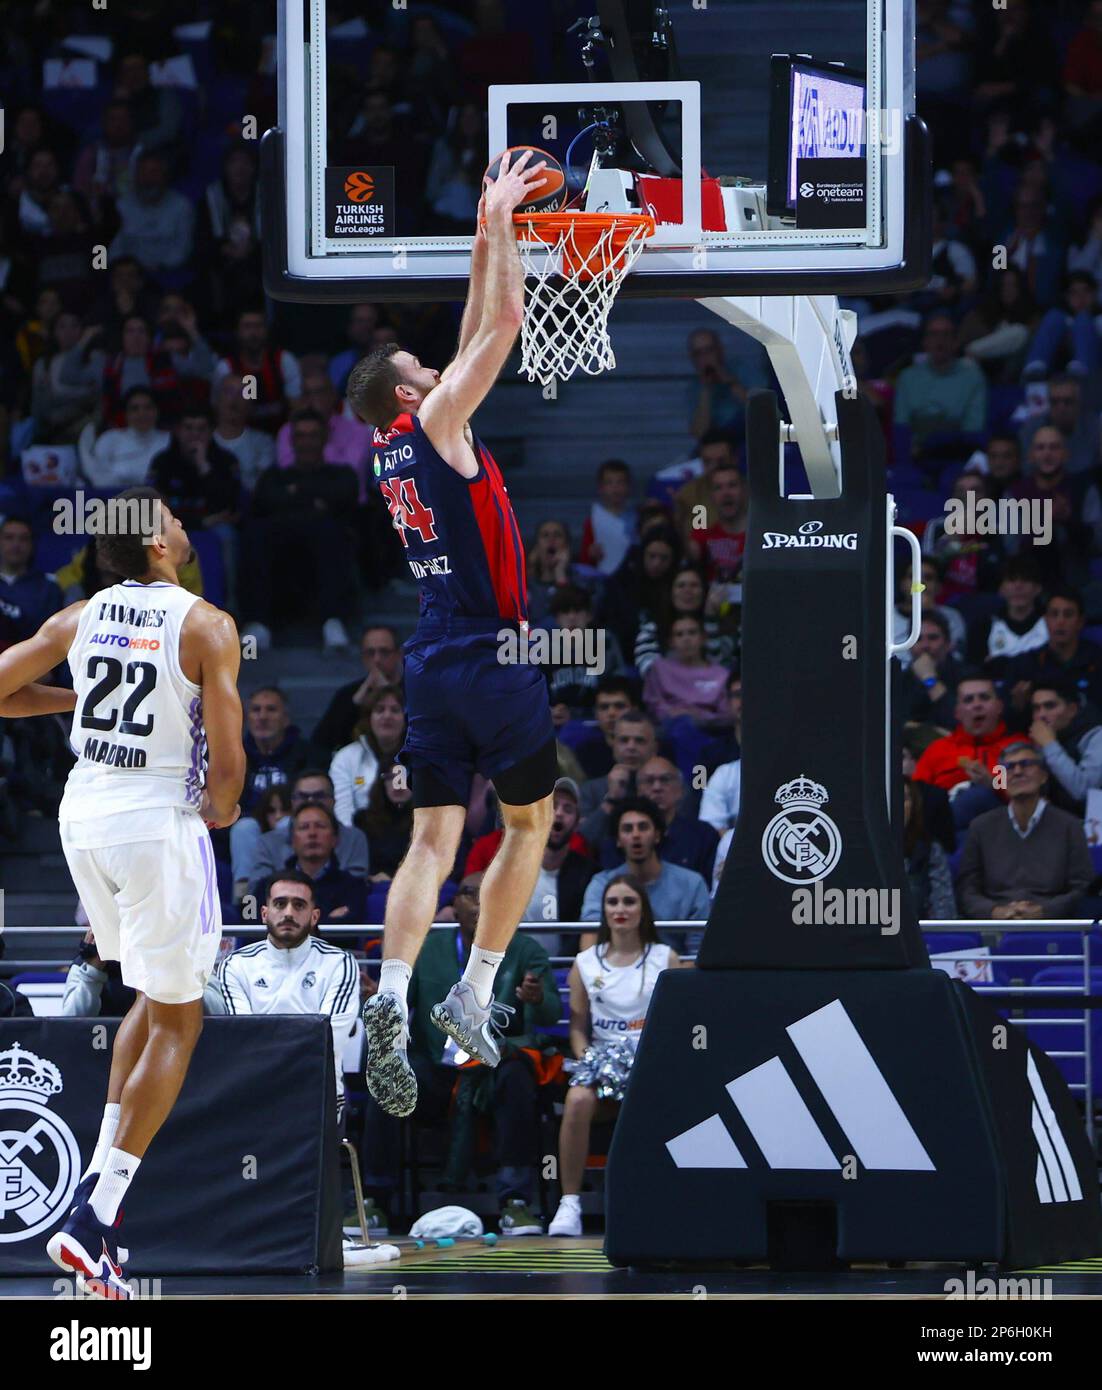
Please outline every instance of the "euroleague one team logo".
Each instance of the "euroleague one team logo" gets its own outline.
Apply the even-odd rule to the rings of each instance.
[[[799,191],[801,197],[808,198],[814,195],[815,189],[812,183],[805,181],[800,184]]]
[[[773,799],[783,807],[766,826],[762,841],[762,851],[766,864],[774,875],[785,882],[802,885],[824,878],[835,868],[840,857],[842,845],[840,832],[832,819],[820,809],[829,799],[825,787],[802,775],[779,787]]]
[[[370,201],[375,191],[375,182],[371,175],[363,171],[356,171],[347,176],[343,184],[345,196],[353,203],[364,203]]]
[[[81,1164],[78,1142],[66,1123],[46,1108],[50,1097],[59,1094],[64,1087],[58,1067],[17,1044],[0,1054],[0,1244],[25,1241],[54,1226],[59,1218],[67,1212],[79,1179]]]

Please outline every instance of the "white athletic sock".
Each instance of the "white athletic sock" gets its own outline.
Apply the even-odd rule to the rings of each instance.
[[[88,1164],[81,1176],[81,1180],[92,1174],[102,1172],[119,1124],[120,1105],[108,1102],[104,1108],[103,1116],[96,1145]]]
[[[492,997],[494,981],[499,967],[504,958],[504,952],[492,952],[472,945],[470,956],[462,979],[471,986],[480,1008],[487,1008]]]
[[[379,992],[389,991],[398,994],[403,1006],[407,1008],[407,995],[412,972],[412,967],[400,958],[384,959],[380,971]]]
[[[107,1154],[105,1163],[90,1199],[92,1210],[99,1221],[108,1226],[113,1225],[123,1198],[139,1168],[141,1160],[137,1157],[117,1148],[112,1147]]]
[[[578,1208],[580,1209],[580,1194],[569,1194],[563,1193],[560,1200],[562,1205]]]

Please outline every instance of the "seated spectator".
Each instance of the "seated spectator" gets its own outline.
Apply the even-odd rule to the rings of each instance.
[[[664,642],[668,642],[671,625],[680,616],[694,616],[701,622],[705,635],[707,660],[716,665],[728,666],[735,656],[736,639],[729,622],[721,622],[717,615],[723,603],[722,586],[714,585],[711,590],[707,589],[702,571],[697,566],[685,566],[674,575],[660,616],[645,612],[641,613],[634,651],[634,665],[641,676],[646,676],[653,664],[661,655]]]
[[[600,920],[605,887],[617,873],[626,872],[637,876],[645,887],[656,919],[673,921],[706,920],[710,909],[709,885],[698,872],[664,860],[660,853],[665,834],[665,820],[654,802],[644,797],[633,797],[621,802],[613,818],[614,836],[622,857],[619,866],[597,873],[587,887],[582,904],[581,921]],[[687,941],[691,948],[702,932],[690,932]]]
[[[237,320],[235,349],[216,364],[212,386],[216,394],[223,377],[231,375],[243,378],[251,387],[249,398],[253,402],[252,423],[258,428],[274,435],[287,416],[290,407],[302,394],[301,372],[297,360],[287,351],[271,347],[266,313],[262,307],[242,309]]]
[[[561,777],[556,781],[553,793],[553,817],[535,888],[520,918],[521,922],[528,923],[581,920],[581,910],[585,892],[598,867],[594,860],[571,847],[579,821],[580,812],[578,787],[570,778]],[[563,954],[564,940],[556,933],[532,934],[550,955]],[[577,941],[572,935],[565,944],[565,951],[573,953]]]
[[[660,853],[663,860],[698,872],[707,882],[711,881],[719,835],[711,825],[699,819],[686,792],[685,781],[679,769],[668,758],[656,757],[645,763],[636,773],[636,784],[639,796],[653,801],[663,815],[666,827]],[[606,868],[620,861],[614,845],[607,840],[601,845],[601,867]]]
[[[1032,332],[1040,318],[1040,312],[1022,272],[1014,265],[990,276],[988,293],[963,319],[960,326],[960,341],[965,356],[976,362],[999,384],[1009,384],[1018,380]]]
[[[335,814],[342,825],[352,825],[355,813],[365,808],[371,789],[383,768],[393,763],[404,742],[406,733],[406,716],[400,689],[394,686],[381,686],[371,692],[365,701],[360,719],[354,729],[354,739],[335,753],[330,764],[329,773],[335,792]]]
[[[656,658],[651,665],[644,683],[643,702],[655,720],[670,722],[686,718],[698,727],[724,723],[729,715],[726,687],[728,673],[725,668],[709,661],[705,653],[705,634],[703,624],[694,616],[684,615],[675,619],[670,628],[667,655]]]
[[[360,502],[367,498],[367,459],[371,446],[372,430],[342,408],[342,404],[325,370],[320,367],[302,369],[302,405],[319,414],[326,423],[327,432],[323,456],[325,463],[344,466],[352,470],[357,476]],[[292,426],[289,422],[281,426],[276,438],[276,459],[281,469],[293,466]]]
[[[721,837],[727,830],[736,827],[741,801],[741,759],[737,758],[730,762],[718,765],[709,776],[702,792],[699,814],[699,819],[713,828]]]
[[[58,155],[50,148],[42,147],[31,152],[18,196],[11,200],[4,221],[4,246],[21,249],[26,254],[36,256],[41,253],[41,241],[50,233],[49,210],[50,199],[62,188]]]
[[[219,541],[229,590],[227,606],[235,607],[233,589],[236,577],[237,545],[237,523],[240,517],[241,489],[235,456],[213,442],[213,417],[209,406],[186,407],[175,427],[173,441],[167,449],[153,458],[150,469],[150,482],[167,500],[173,513],[189,531],[210,530]]]
[[[345,624],[355,586],[354,551],[349,519],[355,516],[358,486],[352,470],[324,462],[325,421],[315,411],[297,411],[293,429],[294,464],[289,468],[271,467],[260,477],[253,499],[253,515],[242,534],[239,588],[246,635],[254,636],[262,650],[271,646],[277,572],[284,569],[288,552],[296,557],[291,569],[296,589],[303,584],[302,564],[312,565],[313,587],[323,625],[322,633],[325,651],[342,651],[350,645]]]
[[[999,566],[1004,558],[1002,538],[998,535],[985,534],[986,520],[981,520],[991,498],[987,477],[977,471],[965,470],[954,480],[943,516],[928,521],[922,537],[922,553],[938,560],[942,577],[938,598],[945,604],[960,596],[991,591],[995,586]],[[976,530],[967,530],[970,514],[976,519]]]
[[[550,610],[555,626],[553,640],[562,659],[545,666],[553,724],[558,728],[572,719],[589,717],[592,713],[597,682],[605,672],[618,673],[625,663],[614,634],[595,625],[591,598],[585,590],[571,585],[558,590],[551,601]]]
[[[209,311],[217,323],[233,321],[261,281],[260,223],[257,190],[257,158],[245,143],[229,147],[223,156],[220,178],[208,184],[199,207],[196,260],[203,269]]]
[[[957,891],[964,916],[975,919],[1039,920],[1075,917],[1078,902],[1095,876],[1081,819],[1050,805],[1043,794],[1048,778],[1044,762],[1030,742],[1019,739],[1004,748],[1009,804],[980,814],[969,827],[958,872]]]
[[[103,331],[113,340],[121,338],[123,326],[127,318],[135,315],[150,323],[154,321],[161,292],[133,256],[119,256],[111,258],[104,289],[85,315],[86,322],[103,326]]]
[[[425,183],[425,198],[432,215],[431,229],[435,235],[468,235],[478,212],[486,149],[486,119],[484,110],[475,102],[468,101],[451,110],[448,120],[448,129],[438,136],[433,146]]]
[[[933,783],[949,793],[956,829],[963,830],[980,812],[999,807],[1000,799],[993,788],[993,778],[1006,746],[1020,738],[1008,730],[1002,718],[1004,707],[991,678],[966,672],[958,681],[955,714],[958,722],[953,732],[932,742],[916,763],[913,776],[916,781]]]
[[[91,422],[100,399],[95,381],[71,387],[61,379],[61,370],[67,354],[79,343],[82,330],[79,315],[62,310],[53,321],[49,343],[42,355],[34,363],[31,386],[31,412],[34,417],[35,442],[61,445],[75,443],[85,425]]]
[[[102,331],[97,325],[85,329],[77,342],[62,357],[59,373],[60,384],[76,389],[98,389],[102,396],[103,417],[108,426],[119,427],[125,422],[125,401],[130,389],[141,385],[151,391],[163,416],[176,414],[183,405],[183,381],[209,380],[215,362],[209,347],[199,333],[193,311],[187,308],[178,322],[180,331],[187,336],[191,346],[186,353],[173,353],[164,346],[155,346],[148,321],[139,314],[128,314],[122,322],[120,352],[110,355],[102,349],[88,349]]]
[[[598,602],[599,620],[615,634],[622,651],[632,652],[643,613],[654,615],[664,614],[668,609],[670,584],[680,559],[680,547],[667,521],[644,527],[641,541],[631,549],[618,571],[606,581]]]
[[[722,764],[737,760],[741,757],[742,685],[741,673],[736,664],[727,675],[726,692],[732,728],[709,740],[700,750],[700,766],[708,777]]]
[[[898,722],[913,722],[933,724],[948,728],[953,724],[956,701],[956,687],[965,668],[964,664],[953,650],[948,624],[940,612],[932,611],[923,615],[919,638],[909,652],[912,659],[903,676],[903,695],[895,714]]]
[[[535,542],[527,557],[527,572],[529,619],[532,626],[545,625],[553,615],[552,603],[560,590],[568,588],[586,588],[591,574],[572,560],[570,535],[565,523],[557,520],[546,520],[537,527]]]
[[[110,247],[110,256],[131,255],[151,274],[160,275],[186,267],[192,255],[194,228],[194,207],[189,199],[169,186],[169,167],[161,154],[148,150],[139,155],[135,164],[132,190],[118,199],[117,208],[121,226]]]
[[[62,593],[55,579],[34,567],[34,540],[30,521],[10,514],[0,524],[0,613],[2,620],[0,627],[0,648],[31,638],[47,618],[62,607]]]
[[[1049,309],[1043,316],[1029,345],[1023,376],[1027,379],[1037,379],[1050,375],[1062,357],[1067,373],[1074,377],[1084,377],[1096,371],[1102,362],[1095,319],[1098,312],[1096,279],[1088,270],[1070,272],[1065,281],[1062,306]]]
[[[702,528],[692,526],[686,544],[687,554],[703,566],[708,585],[721,585],[726,591],[721,597],[729,604],[741,602],[741,583],[742,561],[746,543],[749,505],[749,492],[745,478],[737,466],[720,462],[712,470],[710,481],[711,498],[716,518],[715,523]]]
[[[290,709],[285,695],[277,686],[263,686],[253,691],[248,699],[245,714],[245,731],[243,740],[247,766],[245,782],[240,801],[243,814],[248,812],[269,787],[293,782],[302,771],[317,762],[316,752],[292,722]]]
[[[135,386],[128,391],[124,399],[125,428],[108,428],[93,440],[91,425],[85,427],[79,442],[81,472],[95,489],[113,492],[144,484],[149,475],[153,459],[171,445],[171,434],[158,427],[158,408],[153,394],[147,387]]]
[[[546,951],[528,933],[517,932],[509,943],[495,979],[495,998],[516,1011],[502,1016],[501,1062],[494,1070],[481,1065],[463,1068],[463,1056],[430,1019],[430,1011],[462,976],[473,945],[478,918],[481,874],[464,876],[453,903],[457,929],[429,931],[410,981],[408,997],[409,1061],[417,1077],[418,1100],[413,1123],[433,1123],[453,1116],[444,1180],[453,1190],[465,1184],[475,1153],[474,1113],[490,1114],[494,1127],[495,1188],[501,1207],[501,1234],[539,1234],[540,1224],[529,1208],[535,1197],[535,1166],[539,1152],[538,1091],[544,1067],[538,1033],[558,1023],[562,1006]],[[368,1097],[361,1154],[365,1195],[385,1214],[398,1184],[401,1122],[383,1111]]]
[[[681,963],[676,952],[660,941],[647,886],[631,871],[606,875],[593,917],[601,922],[595,943],[579,953],[568,975],[570,1006],[570,1049],[579,1066],[571,1076],[559,1137],[561,1200],[547,1232],[551,1236],[581,1236],[582,1228],[580,1197],[593,1120],[615,1118],[659,973]],[[614,1067],[619,1077],[614,1098],[597,1099],[598,1072],[603,1065]]]
[[[178,147],[182,136],[183,114],[179,95],[170,85],[155,86],[151,79],[148,58],[140,50],[119,53],[115,82],[115,98],[126,102],[132,113],[139,143],[144,150],[161,150],[170,156]]]
[[[496,809],[495,824],[492,828],[474,837],[465,858],[463,870],[465,874],[484,872],[493,860],[504,836],[504,825],[493,787],[493,783],[476,774],[475,781],[476,790],[472,792],[471,804],[475,807],[478,797],[477,787],[480,782],[484,783],[484,792],[487,806],[491,801]],[[567,843],[570,850],[595,864],[590,847],[576,827],[571,833]],[[556,783],[561,785],[557,794],[568,795],[562,788],[570,785],[576,793],[579,783],[561,771]]]
[[[1076,685],[1065,678],[1051,678],[1048,684],[1041,682],[1034,685],[1031,698],[1032,723],[1029,732],[1030,739],[1040,752],[1049,775],[1050,797],[1060,808],[1081,816],[1085,813],[1088,790],[1102,787],[1102,720],[1094,708],[1084,703]]]
[[[1012,709],[1024,718],[1028,711],[1031,689],[1043,681],[1063,677],[1071,680],[1081,693],[1082,698],[1102,709],[1102,647],[1081,637],[1086,618],[1082,596],[1075,590],[1064,586],[1050,590],[1044,610],[1047,639],[1045,644],[1031,649],[1011,659],[1005,669],[1004,684],[1010,692]]]
[[[602,575],[612,575],[623,562],[634,539],[637,523],[637,515],[631,499],[632,489],[631,470],[623,460],[611,459],[602,463],[597,470],[597,499],[592,503],[583,528],[579,559],[582,565],[595,567]]]
[[[644,763],[658,754],[659,748],[654,725],[644,711],[634,708],[626,711],[615,720],[612,743],[613,765],[607,776],[586,780],[581,789],[582,835],[588,844],[596,845],[612,830],[608,818],[622,799],[635,794],[634,778],[637,771]]]
[[[686,549],[698,531],[707,529],[717,524],[719,519],[713,502],[711,480],[713,473],[718,466],[738,467],[739,455],[735,437],[722,430],[711,430],[701,438],[699,445],[699,471],[677,489],[672,498],[674,524],[678,535]]]
[[[920,309],[937,309],[951,313],[959,313],[963,306],[972,300],[977,288],[977,269],[975,257],[965,242],[957,238],[951,219],[951,210],[947,199],[935,195],[932,208],[932,225],[931,278],[924,291],[920,293],[916,307]]]
[[[992,432],[983,450],[975,453],[966,466],[966,471],[977,471],[987,477],[990,493],[996,500],[1004,495],[1022,476],[1020,444],[1017,435],[1009,432]]]
[[[1083,400],[1083,383],[1076,376],[1065,375],[1052,378],[1048,385],[1048,408],[1044,413],[1031,417],[1022,430],[1022,452],[1032,461],[1032,443],[1037,430],[1050,425],[1063,436],[1067,452],[1067,470],[1071,475],[1092,472],[1097,468],[1100,451],[1100,429],[1097,411],[1086,409]]]
[[[1050,213],[1050,203],[1047,189],[1022,182],[1015,194],[1013,201],[1013,224],[997,237],[997,244],[1006,247],[1008,264],[1015,266],[1023,272],[1039,304],[1043,306],[1055,303],[1059,295],[1064,249],[1058,225]]]
[[[346,337],[351,346],[333,357],[329,363],[329,376],[336,392],[343,398],[347,385],[349,374],[358,361],[372,350],[374,343],[373,335],[380,322],[380,312],[378,306],[371,304],[357,304],[350,307],[346,332]]]
[[[916,914],[921,919],[953,920],[958,916],[947,855],[942,845],[928,833],[924,821],[923,799],[910,778],[904,778],[904,831],[903,846],[905,867]]]
[[[607,673],[599,678],[595,689],[593,713],[595,726],[579,737],[570,740],[570,745],[587,778],[606,776],[614,762],[613,744],[615,724],[620,715],[637,706],[636,685],[629,677]]]
[[[361,658],[366,675],[339,687],[314,731],[312,741],[318,749],[332,754],[353,740],[355,728],[362,717],[368,698],[384,686],[401,686],[403,670],[403,656],[396,629],[386,625],[366,627],[361,639]]]
[[[922,805],[922,819],[926,832],[941,845],[947,855],[956,852],[956,835],[948,793],[942,788],[927,782],[912,780],[918,760],[927,747],[943,735],[932,725],[909,724],[904,728],[901,739],[902,751],[902,774],[905,781],[911,781]]]
[[[309,802],[294,811],[291,818],[291,852],[277,873],[292,869],[307,877],[313,885],[314,905],[319,912],[322,926],[331,923],[361,924],[366,920],[367,892],[364,878],[350,873],[340,867],[337,851],[340,826],[334,814],[319,802]],[[251,894],[261,903],[266,901],[267,881],[259,880],[252,885]]]
[[[711,328],[693,330],[688,339],[688,354],[697,379],[687,387],[686,403],[689,415],[689,434],[701,442],[711,431],[722,430],[736,438],[741,438],[745,429],[745,407],[748,390],[726,363],[724,346],[719,334]]]
[[[1061,432],[1052,426],[1043,426],[1034,433],[1029,457],[1030,475],[1009,489],[1011,497],[1028,500],[1033,511],[1038,500],[1051,517],[1043,535],[1026,535],[1013,538],[1019,553],[1033,554],[1046,586],[1061,583],[1084,584],[1088,579],[1090,557],[1099,551],[1102,534],[1102,497],[1090,474],[1071,476],[1067,468],[1067,444]]]
[[[138,149],[132,111],[127,100],[113,99],[102,110],[100,121],[101,135],[82,149],[74,165],[73,186],[94,207],[105,200],[116,202],[132,191],[134,157]]]
[[[290,816],[290,790],[286,783],[269,787],[255,802],[250,812],[240,817],[230,828],[231,865],[235,902],[245,893],[250,882],[261,877],[256,866],[262,838]],[[278,858],[274,867],[278,867],[286,857],[290,847],[288,837],[286,849]]]
[[[917,452],[925,439],[936,433],[976,433],[984,428],[986,413],[986,383],[982,372],[976,364],[958,356],[956,328],[951,317],[943,312],[935,312],[926,319],[923,338],[923,356],[899,374],[894,402],[894,422],[909,427]]]
[[[923,556],[921,568],[921,608],[923,612],[937,612],[947,624],[954,648],[962,650],[967,640],[967,631],[964,619],[959,609],[941,602],[942,574],[941,561],[935,556]],[[912,566],[908,563],[897,571],[897,599],[894,622],[894,642],[906,641],[911,625]],[[908,650],[896,654],[904,668],[910,663],[912,653]]]
[[[1085,220],[1083,239],[1068,249],[1067,264],[1069,271],[1084,270],[1092,274],[1097,283],[1102,275],[1102,197],[1096,195],[1088,205]]]
[[[1063,87],[1068,99],[1067,118],[1072,126],[1091,137],[1097,137],[1098,118],[1102,108],[1102,6],[1098,0],[1090,0],[1082,12],[1082,26],[1073,34],[1067,47],[1063,73]]]
[[[68,969],[60,1012],[63,1017],[92,1017],[121,1018],[127,1014],[137,998],[136,991],[123,982],[120,963],[113,961],[104,961],[99,956],[93,931],[89,929],[85,934],[75,959]]]
[[[323,915],[315,891],[317,885],[308,874],[289,870],[266,883],[260,916],[268,930],[264,942],[236,950],[225,959],[217,976],[228,1015],[295,1014],[319,1014],[329,1017],[333,1043],[337,1092],[337,1116],[340,1121],[344,1103],[342,1054],[358,1018],[360,999],[359,969],[353,953],[320,939],[315,932]],[[306,814],[318,816],[317,809]]]
[[[1010,556],[1003,564],[998,592],[1001,602],[999,609],[969,625],[967,656],[971,664],[984,667],[988,673],[1000,679],[1009,659],[1047,643],[1047,632],[1041,600],[1042,586],[1035,561],[1028,555]]]
[[[369,877],[372,883],[389,882],[394,876],[409,847],[413,826],[412,792],[404,766],[393,762],[389,767],[384,768],[372,784],[365,808],[354,815],[354,827],[366,835],[372,872]]]
[[[93,220],[83,199],[69,190],[62,189],[53,193],[48,202],[49,228],[37,251],[38,285],[44,289],[48,287],[73,304],[83,306],[91,299],[88,289],[88,252],[90,239],[102,230],[93,226]]]
[[[261,474],[275,463],[275,444],[271,435],[250,427],[248,422],[253,413],[253,402],[245,398],[243,379],[235,374],[227,374],[214,387],[215,428],[212,437],[215,444],[233,455],[237,460],[240,480],[247,491],[252,492]]]
[[[326,772],[315,768],[306,768],[289,784],[283,784],[278,790],[290,792],[288,812],[270,828],[266,828],[257,843],[252,863],[251,879],[263,879],[283,868],[292,850],[292,815],[305,806],[318,805],[333,813],[335,800],[333,786]],[[370,861],[368,841],[362,831],[353,826],[341,825],[338,820],[336,851],[339,868],[356,877],[366,878]],[[235,867],[235,880],[239,877]]]

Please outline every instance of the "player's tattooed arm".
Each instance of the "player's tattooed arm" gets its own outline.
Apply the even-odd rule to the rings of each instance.
[[[0,715],[11,717],[58,712],[73,708],[76,699],[72,691],[57,690],[37,684],[47,673],[66,660],[76,633],[79,616],[85,604],[82,600],[51,616],[32,637],[10,647],[0,654]]]

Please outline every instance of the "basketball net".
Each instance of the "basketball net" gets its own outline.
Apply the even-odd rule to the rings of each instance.
[[[579,369],[592,376],[616,366],[608,330],[608,316],[618,290],[655,228],[654,219],[647,214],[571,212],[513,214],[519,249],[526,280],[526,303],[521,335],[521,373],[547,387],[555,378],[566,382]]]

